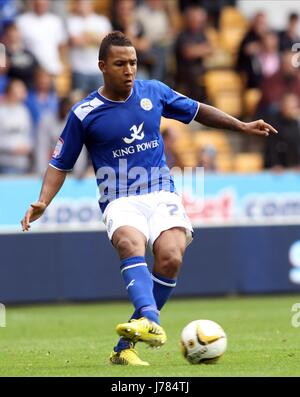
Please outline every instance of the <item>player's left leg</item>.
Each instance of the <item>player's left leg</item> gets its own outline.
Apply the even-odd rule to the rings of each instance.
[[[154,263],[152,275],[153,283],[153,293],[157,306],[158,310],[161,310],[175,288],[177,280],[177,276],[180,270],[184,253],[187,245],[186,233],[186,229],[179,227],[175,227],[168,230],[163,231],[155,241],[153,245]]]
[[[176,227],[162,232],[153,245],[154,263],[152,274],[153,286],[153,294],[158,310],[161,310],[176,286],[177,280],[177,276],[181,267],[183,255],[186,248],[186,230],[183,228],[178,228]],[[130,319],[136,319],[140,317],[140,313],[136,310]]]
[[[150,230],[149,241],[153,251],[155,261],[152,274],[153,284],[153,293],[158,310],[160,311],[170,296],[176,285],[177,278],[182,262],[183,255],[187,246],[192,240],[193,229],[190,221],[181,202],[181,198],[177,194],[163,191],[158,194],[158,202],[157,209],[149,221]]]

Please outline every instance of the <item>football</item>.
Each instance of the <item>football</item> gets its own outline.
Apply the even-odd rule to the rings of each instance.
[[[201,319],[190,322],[182,331],[181,336],[181,350],[183,355],[191,364],[214,363],[225,353],[227,345],[227,337],[221,326],[214,321]]]

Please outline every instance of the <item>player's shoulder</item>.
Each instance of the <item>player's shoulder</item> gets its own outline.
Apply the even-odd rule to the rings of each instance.
[[[94,110],[100,106],[104,104],[104,102],[98,97],[97,92],[98,91],[95,91],[91,93],[86,97],[74,105],[71,110],[80,121],[82,121]]]
[[[158,80],[152,79],[150,80],[136,80],[135,83],[135,89],[137,93],[144,94],[148,92],[152,92],[156,94],[156,95],[163,94],[166,89],[168,89],[168,86],[164,83]]]
[[[143,87],[145,88],[154,87],[156,88],[160,86],[165,86],[166,84],[158,80],[154,79],[145,80],[141,80],[137,79],[136,81],[135,79],[135,85],[138,87]]]

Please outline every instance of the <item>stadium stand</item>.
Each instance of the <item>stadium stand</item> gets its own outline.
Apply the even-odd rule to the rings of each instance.
[[[263,44],[269,35],[271,22],[263,12],[246,16],[243,9],[238,2],[232,1],[228,2],[224,1],[221,7],[216,11],[209,2],[198,2],[204,5],[207,15],[207,21],[203,37],[207,37],[211,50],[203,57],[199,82],[199,98],[203,98],[208,103],[236,117],[249,121],[257,117],[265,117],[266,113],[261,114],[262,93],[265,85],[264,70],[270,71],[275,68],[269,63],[277,57],[276,48],[272,59],[265,51]],[[176,89],[178,74],[175,57],[175,46],[176,38],[185,30],[184,8],[189,2],[178,0],[158,0],[157,4],[168,18],[168,32],[166,52],[166,66],[162,80]],[[196,128],[192,126],[175,125],[171,125],[178,132],[178,142],[173,146],[181,166],[197,164],[197,153],[192,143],[202,140],[209,140],[214,147],[215,141],[215,132],[209,131],[197,132],[196,137],[190,132]],[[218,169],[229,171],[247,167],[248,160],[250,170],[263,168],[258,160],[253,160],[254,156],[244,157],[245,152],[251,153],[254,149],[241,137],[235,140],[235,147],[231,146],[234,140],[228,139],[231,152],[235,154],[242,153],[241,159],[235,160],[226,153],[217,147],[217,161],[220,165]],[[61,98],[71,95],[74,89],[72,77],[74,71],[72,70],[70,37],[65,33],[68,41],[60,53],[60,60],[63,66],[62,71],[53,77],[53,83],[57,96]],[[252,52],[252,60],[255,64],[257,75],[257,82],[262,81],[255,87],[246,87],[247,77],[244,72],[238,72],[235,67],[242,42],[247,38],[253,43],[249,46],[244,43],[245,50]],[[282,44],[282,36],[284,35],[286,43],[293,44],[299,36],[297,32],[298,18],[295,10],[290,10],[290,14],[286,21],[286,26],[282,25],[281,30],[277,31],[280,43],[278,54],[282,60],[293,56],[292,52],[285,53],[290,49]],[[65,26],[68,19],[75,10],[75,0],[60,0],[59,8],[55,2],[49,1],[50,7],[47,14],[59,20]],[[108,18],[112,22],[117,0],[93,0],[93,5],[95,12]],[[141,22],[146,19],[142,14],[145,9],[149,10],[149,3],[145,0],[128,0],[134,7],[133,19],[137,19],[138,15]],[[30,11],[33,3],[28,0],[19,4],[9,22],[18,22],[19,18]],[[9,78],[9,67],[0,71],[0,100],[4,95],[4,90]],[[295,90],[296,84],[291,85],[285,84],[285,91]],[[257,144],[256,153],[258,159],[264,148]],[[268,80],[277,82],[274,76],[268,76]],[[297,72],[294,67],[294,79],[298,81]],[[30,51],[30,44],[24,40],[25,46]],[[270,102],[267,110],[277,105]],[[200,140],[198,132],[204,136]],[[141,32],[147,27],[141,26]],[[35,170],[34,163],[30,169]],[[165,122],[162,120],[162,131]],[[274,86],[274,92],[279,91]],[[1,40],[6,39],[2,35]]]
[[[235,155],[233,163],[233,170],[240,173],[251,173],[261,171],[263,167],[263,156],[259,153],[239,153]]]

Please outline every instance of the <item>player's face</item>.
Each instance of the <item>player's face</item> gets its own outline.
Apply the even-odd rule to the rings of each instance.
[[[132,47],[110,46],[107,57],[106,61],[100,61],[99,66],[103,74],[106,86],[108,86],[117,93],[123,93],[130,92],[133,86],[136,74],[137,68],[137,58],[135,49]]]

